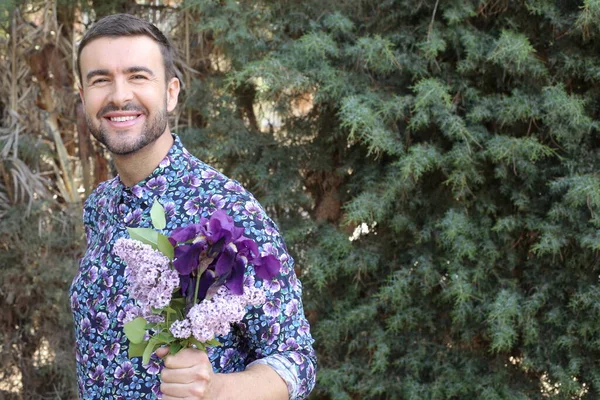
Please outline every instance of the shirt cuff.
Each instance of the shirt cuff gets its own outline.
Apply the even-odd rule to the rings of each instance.
[[[299,390],[299,381],[294,363],[282,355],[275,354],[254,361],[249,364],[248,367],[252,365],[259,364],[267,365],[273,369],[284,381],[288,389],[289,396],[289,400],[296,400]]]

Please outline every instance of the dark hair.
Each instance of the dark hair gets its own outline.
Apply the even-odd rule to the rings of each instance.
[[[154,25],[147,21],[132,15],[126,14],[115,14],[103,18],[96,22],[85,34],[79,45],[77,56],[77,72],[81,83],[82,79],[80,64],[80,58],[82,50],[87,44],[95,39],[106,37],[116,37],[139,36],[141,35],[149,37],[159,44],[164,64],[166,79],[167,81],[176,76],[176,72],[173,59],[173,48],[170,42],[160,30]]]

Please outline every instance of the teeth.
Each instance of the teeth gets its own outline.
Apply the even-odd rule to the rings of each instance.
[[[114,122],[123,122],[135,119],[136,118],[138,117],[134,116],[124,116],[122,117],[111,117],[110,120]]]

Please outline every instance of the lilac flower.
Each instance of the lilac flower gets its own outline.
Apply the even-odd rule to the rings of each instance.
[[[151,312],[150,307],[161,308],[166,306],[170,303],[173,291],[179,286],[179,277],[176,271],[170,269],[170,260],[160,252],[148,245],[132,239],[121,238],[115,243],[114,250],[115,254],[121,258],[126,264],[126,275],[130,285],[129,290],[131,297],[135,299],[142,308]]]
[[[232,323],[236,323],[242,320],[246,312],[246,307],[264,299],[264,293],[260,289],[252,288],[246,288],[243,295],[235,295],[225,286],[221,286],[212,298],[206,299],[192,307],[187,315],[190,322],[191,330],[192,335],[198,340],[202,342],[206,342],[217,336],[228,334]]]
[[[191,322],[187,319],[183,319],[185,320],[180,320],[176,321],[171,325],[170,330],[174,337],[183,339],[191,337]]]

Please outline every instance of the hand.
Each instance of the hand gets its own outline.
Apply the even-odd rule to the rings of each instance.
[[[164,368],[160,376],[162,383],[160,388],[163,394],[162,400],[181,399],[193,399],[204,400],[213,399],[214,396],[212,392],[215,374],[206,352],[189,348],[180,350],[176,355],[168,355],[169,348],[167,347],[157,349],[156,353],[159,357],[164,358]]]

